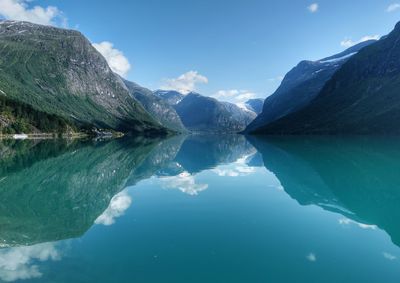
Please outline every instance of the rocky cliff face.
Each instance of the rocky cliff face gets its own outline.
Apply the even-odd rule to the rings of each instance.
[[[148,130],[157,131],[163,129],[143,108],[130,94],[121,79],[111,71],[105,59],[94,49],[89,41],[80,32],[22,22],[2,21],[0,27],[0,94],[25,103],[44,112],[61,116],[81,124],[87,124],[102,128],[108,128],[123,131],[135,131],[140,132]]]
[[[124,82],[133,98],[140,102],[141,104],[148,113],[163,126],[177,132],[187,132],[179,116],[176,112],[174,108],[168,103],[161,98],[157,96],[150,90],[140,86],[138,84],[125,80]]]

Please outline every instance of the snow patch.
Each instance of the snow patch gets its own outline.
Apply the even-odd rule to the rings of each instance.
[[[333,63],[342,61],[351,57],[358,53],[359,52],[354,52],[352,53],[351,53],[341,57],[327,60],[319,61],[319,63]]]
[[[316,71],[315,70],[314,74],[317,74],[325,70],[323,69],[321,69]]]

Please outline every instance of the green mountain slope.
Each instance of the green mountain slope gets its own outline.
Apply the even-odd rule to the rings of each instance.
[[[80,32],[22,22],[2,21],[0,25],[0,94],[27,104],[38,110],[63,117],[78,124],[90,124],[100,128],[108,128],[126,132],[130,131],[141,132],[148,130],[157,131],[163,129],[143,108],[136,100],[132,98],[121,79],[111,71],[105,59],[94,49],[89,41]]]

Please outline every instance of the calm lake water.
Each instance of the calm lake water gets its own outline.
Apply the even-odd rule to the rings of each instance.
[[[400,282],[400,139],[394,138],[248,138],[241,136],[190,136],[159,140],[117,140],[105,142],[33,141],[1,142],[0,150],[0,281],[11,282],[203,282]]]

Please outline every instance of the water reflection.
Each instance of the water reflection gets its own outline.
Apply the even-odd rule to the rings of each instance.
[[[230,207],[229,201],[246,199],[247,195],[258,193],[251,186],[253,180],[259,181],[263,189],[274,186],[282,190],[302,206],[317,206],[339,215],[335,226],[344,228],[355,227],[363,233],[384,230],[396,245],[400,246],[400,231],[397,220],[400,215],[398,204],[400,200],[400,151],[398,139],[358,138],[247,138],[237,135],[219,137],[194,135],[190,136],[178,136],[162,140],[116,140],[105,142],[35,141],[0,142],[0,248],[0,281],[14,281],[39,278],[45,274],[44,264],[66,259],[61,240],[83,237],[94,224],[95,229],[113,230],[130,210],[140,204],[141,200],[132,197],[128,188],[134,189],[146,180],[170,195],[175,195],[169,190],[177,190],[176,196],[200,207],[195,210],[211,217],[202,219],[203,214],[197,213],[193,219],[205,226],[190,226],[190,221],[180,220],[185,230],[167,233],[165,238],[171,237],[170,250],[176,248],[175,237],[188,231],[194,231],[214,245],[215,239],[227,242],[231,238],[223,233],[240,234],[249,246],[258,244],[251,241],[259,234],[244,234],[235,228],[255,220],[261,232],[265,225],[271,225],[271,232],[276,227],[269,223],[263,223],[265,215],[261,208],[268,201],[257,197],[259,201],[255,206],[258,215],[235,214],[241,207]],[[224,197],[232,192],[221,190],[221,202],[204,196],[223,183],[229,183],[232,188],[237,181],[242,192],[228,200]],[[322,251],[308,246],[301,254],[301,260],[311,265],[317,265],[324,259]],[[218,238],[201,234],[203,229],[219,220],[228,224],[224,230],[214,226]],[[390,249],[380,249],[379,257],[386,262],[398,261],[398,255]],[[266,175],[259,174],[264,167],[276,177],[275,182],[265,179]],[[156,226],[151,226],[152,236],[162,234],[164,230]],[[269,242],[260,232],[258,245]],[[283,246],[294,244],[280,239],[274,239]],[[277,221],[285,231],[292,229]],[[230,255],[238,247],[226,249]],[[157,258],[151,257],[152,262],[158,260],[158,253],[154,253]],[[121,246],[131,244],[129,238]],[[243,211],[252,210],[243,204]],[[291,235],[281,235],[292,241]],[[210,262],[216,254],[212,250]],[[175,220],[176,214],[167,215]],[[291,250],[299,248],[291,245]]]
[[[254,173],[255,173],[256,164],[253,163],[256,153],[255,149],[251,153],[249,152],[244,152],[244,156],[229,164],[224,164],[219,166],[211,170],[216,174],[221,177],[238,177],[250,175]]]
[[[62,257],[55,243],[45,243],[32,246],[23,247],[19,247],[11,249],[6,249],[0,250],[0,280],[8,282],[11,282],[19,280],[24,280],[34,278],[39,278],[43,275],[38,265],[39,262],[52,261],[60,260]]]
[[[19,143],[15,146],[6,144],[1,146],[9,161],[1,172],[0,202],[0,242],[2,247],[29,245],[46,242],[50,242],[82,236],[93,224],[100,214],[105,211],[113,197],[125,188],[125,183],[132,170],[142,162],[156,145],[155,141],[119,141],[90,143],[45,142],[37,144],[28,141]],[[29,159],[18,150],[29,150]],[[3,163],[7,162],[2,158]]]
[[[112,198],[108,207],[95,221],[95,224],[101,224],[107,226],[111,225],[115,223],[116,218],[120,217],[125,214],[124,213],[130,206],[132,202],[132,199],[126,191],[122,191],[116,195]]]
[[[331,137],[311,138],[269,138],[265,139],[251,138],[251,141],[262,155],[266,168],[275,174],[288,194],[302,205],[317,205],[326,210],[342,214],[344,218],[340,220],[340,225],[350,225],[354,224],[364,229],[373,229],[377,227],[384,230],[391,236],[393,243],[400,247],[400,228],[398,221],[400,214],[400,154],[399,139],[390,137],[380,138],[364,137],[354,138],[335,138]]]
[[[160,178],[160,182],[162,187],[168,189],[177,189],[186,194],[194,196],[198,195],[200,192],[204,191],[208,188],[208,184],[197,184],[195,178],[195,176],[186,171],[184,172],[179,174],[175,176],[163,177]]]
[[[196,179],[196,175],[205,170],[213,170],[223,177],[224,172],[239,175],[250,173],[245,163],[256,154],[255,148],[248,142],[244,136],[236,135],[229,135],[216,137],[212,135],[193,135],[191,136],[179,136],[160,142],[158,146],[151,152],[146,160],[137,168],[133,171],[128,183],[129,187],[135,185],[138,179],[149,178],[153,176],[159,177],[159,182],[162,187],[166,189],[176,189],[189,195],[195,196],[207,189],[209,185],[205,183],[197,183]],[[220,167],[225,165],[229,167],[232,163],[238,167],[231,169],[224,169]]]
[[[198,173],[204,170],[212,169],[222,164],[228,164],[236,161],[246,155],[254,154],[256,149],[246,140],[244,136],[236,135],[217,136],[199,135],[194,135],[188,137],[182,145],[180,150],[176,157],[176,162],[182,166],[188,172],[192,174]]]
[[[339,139],[325,138],[248,138],[236,135],[220,137],[195,135],[190,137],[179,136],[164,140],[120,140],[108,142],[87,142],[49,141],[37,142],[29,141],[0,143],[0,198],[4,200],[0,204],[0,242],[2,247],[25,245],[56,241],[80,236],[95,223],[109,225],[131,205],[133,199],[122,189],[134,186],[139,181],[156,176],[164,188],[177,189],[190,195],[197,195],[208,188],[208,183],[196,183],[196,175],[206,169],[222,177],[239,177],[254,173],[256,167],[263,166],[276,175],[284,190],[302,205],[317,205],[327,210],[342,214],[341,225],[350,225],[355,223],[362,228],[378,227],[388,232],[395,243],[400,244],[400,232],[396,220],[400,213],[398,206],[400,198],[400,151],[398,139],[346,138]]]
[[[80,237],[94,224],[112,225],[132,203],[131,197],[122,189],[136,185],[141,180],[155,176],[159,176],[164,188],[177,189],[191,195],[196,195],[208,188],[208,184],[197,184],[195,180],[196,173],[212,168],[222,163],[227,164],[253,152],[254,148],[241,136],[228,136],[217,140],[211,136],[179,136],[164,140],[117,140],[106,142],[37,141],[4,142],[0,144],[1,161],[0,166],[0,216],[0,247],[26,246]],[[236,167],[237,173],[246,173],[243,167]]]

